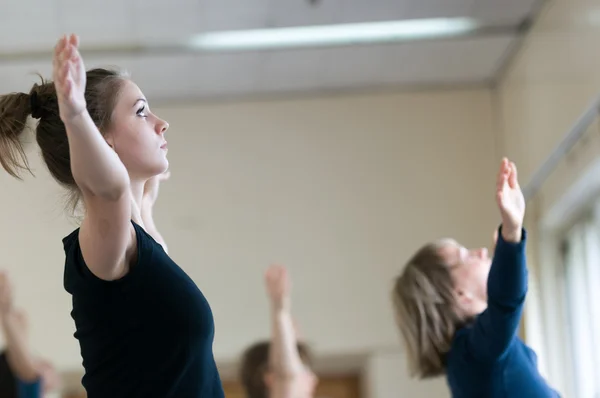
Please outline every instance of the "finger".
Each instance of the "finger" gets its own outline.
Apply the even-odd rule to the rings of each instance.
[[[498,192],[502,191],[507,180],[507,176],[505,172],[500,172],[498,176],[496,189]]]
[[[58,74],[58,78],[59,88],[61,93],[64,93],[65,85],[68,78],[69,71],[68,64],[63,64],[60,69]]]
[[[512,163],[511,161],[510,166],[511,171],[510,174],[509,183],[511,187],[512,188],[516,188],[518,187],[518,183],[517,170],[516,166],[513,161]]]
[[[77,75],[77,64],[73,62],[71,60],[68,62],[68,66],[69,74],[70,78],[74,80]]]
[[[70,38],[70,42],[74,47],[78,47],[79,45],[79,37],[75,34],[71,34]]]
[[[76,48],[73,52],[73,53],[70,60],[78,72],[79,72],[80,69],[83,63],[81,56],[81,55],[77,49]]]
[[[503,158],[500,165],[497,176],[497,187],[499,187],[501,185],[504,173],[506,158]]]
[[[69,44],[64,50],[61,54],[62,56],[62,62],[66,63],[70,61],[73,57],[75,53],[75,47]]]
[[[66,44],[66,37],[63,35],[58,41],[54,49],[54,56],[57,57],[63,50]]]

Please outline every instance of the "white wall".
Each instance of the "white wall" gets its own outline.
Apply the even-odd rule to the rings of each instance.
[[[421,398],[443,398],[450,397],[450,395],[445,378],[440,377],[423,381],[412,380],[398,376],[407,374],[408,370],[404,354],[401,349],[374,352],[368,359],[365,370],[365,377],[364,381],[366,389],[365,398],[396,398],[400,397]]]
[[[490,92],[485,90],[465,90],[221,104],[190,104],[153,110],[171,123],[169,139],[172,179],[164,185],[155,216],[175,260],[193,277],[211,302],[216,320],[215,354],[220,361],[233,360],[248,343],[268,335],[268,314],[261,273],[269,263],[276,261],[289,265],[295,286],[294,310],[302,330],[319,355],[367,353],[380,347],[397,346],[400,341],[393,321],[389,297],[391,281],[409,255],[425,241],[450,234],[468,245],[487,245],[497,221],[493,197],[495,161]],[[69,313],[71,299],[62,287],[63,256],[61,238],[74,228],[64,217],[58,188],[46,173],[37,156],[31,158],[38,175],[21,183],[1,174],[2,196],[0,239],[3,243],[3,263],[15,278],[18,300],[31,314],[33,344],[65,370],[79,367],[80,358]]]
[[[597,47],[600,34],[600,7],[597,0],[553,0],[548,3],[494,94],[494,101],[498,106],[501,151],[514,159],[519,166],[521,180],[527,181],[547,157],[588,105],[600,92],[600,52]],[[526,315],[528,323],[528,341],[538,351],[542,369],[556,387],[568,397],[570,365],[564,354],[567,338],[564,334],[565,319],[560,309],[560,288],[555,267],[558,256],[551,231],[544,229],[543,224],[565,222],[566,208],[560,206],[566,193],[573,192],[574,185],[600,156],[600,137],[597,133],[597,123],[586,140],[581,141],[560,164],[543,186],[538,196],[529,205],[529,221],[530,261],[535,277]]]
[[[528,180],[587,106],[591,100],[600,94],[600,54],[597,44],[600,33],[600,8],[596,0],[553,0],[548,3],[508,71],[495,92],[502,129],[502,151],[516,160],[520,167],[520,178]]]

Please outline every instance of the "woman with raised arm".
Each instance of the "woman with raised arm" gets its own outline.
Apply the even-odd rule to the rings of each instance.
[[[29,115],[38,120],[35,134],[45,162],[54,178],[71,192],[75,200],[82,199],[85,211],[81,226],[62,240],[66,256],[64,278],[65,289],[72,295],[72,314],[76,328],[75,336],[79,342],[85,371],[82,382],[89,398],[121,397],[202,398],[223,397],[222,385],[213,356],[214,321],[209,304],[194,282],[168,257],[166,245],[154,225],[152,211],[158,192],[159,181],[168,169],[166,133],[169,124],[153,113],[141,89],[122,73],[101,69],[86,71],[78,49],[78,37],[71,35],[60,39],[54,50],[53,81],[34,85],[29,94],[15,93],[0,97],[0,163],[14,177],[28,167],[19,138]]]
[[[485,249],[468,250],[453,240],[446,239],[425,245],[410,260],[395,283],[393,298],[399,327],[404,339],[410,369],[413,376],[424,378],[445,375],[453,397],[469,398],[558,397],[557,393],[549,387],[538,371],[536,354],[518,336],[518,329],[527,291],[527,274],[525,250],[526,234],[523,228],[525,201],[518,183],[516,165],[503,158],[497,178],[496,197],[502,222],[498,230],[493,261]]]
[[[307,347],[303,344],[297,342],[297,333],[291,313],[291,285],[285,266],[271,266],[267,271],[265,277],[266,289],[270,299],[271,309],[272,333],[271,341],[257,343],[246,350],[242,358],[240,375],[248,398],[313,398],[317,380],[316,376],[310,367],[310,355]]]
[[[43,398],[45,394],[56,390],[60,384],[60,378],[52,364],[48,361],[34,355],[29,344],[29,334],[27,318],[25,312],[15,307],[12,286],[6,273],[0,271],[0,324],[5,343],[4,349],[0,354],[0,398]]]

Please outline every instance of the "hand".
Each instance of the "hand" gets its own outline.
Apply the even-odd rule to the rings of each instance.
[[[511,242],[519,242],[521,239],[521,232],[523,224],[525,212],[525,200],[517,179],[517,170],[515,164],[503,158],[498,175],[496,193],[496,197],[502,220],[502,235],[505,240]]]
[[[286,268],[284,266],[274,265],[269,267],[265,274],[265,280],[267,292],[271,301],[272,305],[275,310],[284,310],[289,309],[290,303],[290,299],[291,285]]]
[[[86,84],[86,71],[81,57],[78,50],[79,40],[76,35],[71,34],[60,39],[54,49],[53,68],[53,78],[58,100],[60,116],[62,121],[66,123],[81,114],[86,110],[85,92]]]
[[[163,173],[153,177],[147,181],[144,186],[143,199],[144,204],[152,206],[156,201],[158,197],[159,187],[160,183],[169,179],[171,174],[169,170]]]
[[[28,319],[24,311],[20,309],[13,308],[7,316],[10,317],[13,324],[22,334],[27,335],[29,331],[29,324]]]
[[[48,361],[43,359],[38,359],[36,365],[37,370],[41,377],[42,381],[42,390],[46,393],[52,392],[58,390],[61,386],[61,378],[55,367]]]
[[[0,272],[0,316],[5,317],[9,315],[13,308],[13,299],[12,286],[8,277],[5,272]]]

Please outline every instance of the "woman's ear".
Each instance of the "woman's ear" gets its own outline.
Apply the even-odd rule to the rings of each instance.
[[[114,141],[112,135],[110,134],[106,134],[104,138],[107,143],[113,150],[115,149],[114,145]]]

